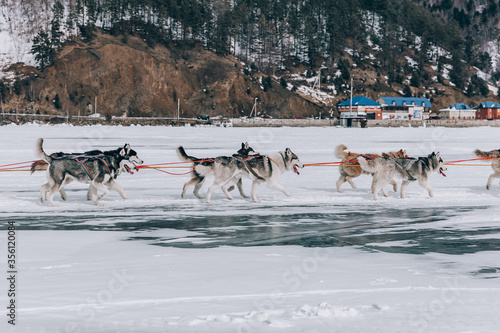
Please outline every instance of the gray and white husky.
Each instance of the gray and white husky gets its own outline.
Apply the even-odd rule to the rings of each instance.
[[[498,178],[500,178],[500,164],[499,166],[500,160],[497,158],[500,158],[500,150],[494,150],[485,152],[478,149],[477,148],[474,152],[476,156],[481,157],[488,157],[495,158],[492,162],[491,166],[494,172],[490,175],[487,182],[486,189],[489,190],[491,186],[493,179]]]
[[[185,162],[193,162],[192,166],[194,170],[191,174],[192,179],[185,183],[180,197],[184,198],[188,187],[193,185],[195,186],[193,193],[198,199],[203,199],[205,198],[198,193],[205,181],[207,176],[215,174],[215,167],[216,161],[221,163],[232,158],[246,158],[250,156],[255,156],[260,155],[251,148],[248,143],[241,143],[241,148],[231,157],[221,156],[214,158],[199,158],[187,155],[183,147],[179,146],[176,151],[180,159]],[[240,195],[245,198],[249,197],[244,193],[241,180],[237,182],[237,184]],[[227,190],[231,191],[234,187]]]
[[[53,206],[58,206],[53,200],[54,193],[60,191],[64,199],[66,195],[62,189],[74,180],[84,183],[90,183],[89,193],[90,199],[97,205],[101,205],[98,201],[110,193],[106,186],[116,190],[125,200],[127,197],[122,188],[115,180],[118,175],[122,172],[132,173],[132,171],[137,170],[135,163],[142,164],[143,162],[129,144],[125,144],[123,148],[119,148],[115,150],[103,152],[102,154],[74,155],[59,153],[50,156],[45,153],[43,149],[43,139],[38,139],[35,149],[35,154],[41,159],[48,163],[47,172],[48,183],[41,186],[41,202],[47,201]],[[97,197],[97,189],[103,192],[102,196]]]
[[[261,202],[256,196],[258,188],[265,181],[270,189],[281,190],[287,197],[292,195],[278,181],[279,176],[286,171],[292,170],[299,175],[297,168],[303,168],[304,166],[297,156],[288,147],[286,150],[268,155],[251,157],[245,159],[234,157],[227,159],[216,160],[215,165],[215,178],[214,183],[208,188],[206,199],[207,203],[211,203],[211,195],[217,188],[222,186],[222,190],[230,201],[233,197],[229,194],[228,189],[244,177],[251,179],[253,182],[252,184],[251,197],[254,202]]]
[[[426,189],[431,197],[433,196],[432,188],[428,183],[428,177],[431,172],[435,171],[445,176],[444,172],[446,168],[440,154],[434,152],[426,157],[420,157],[416,159],[379,157],[373,160],[367,160],[361,156],[358,157],[359,164],[363,170],[374,174],[375,185],[373,189],[373,196],[374,200],[378,200],[378,194],[381,190],[383,195],[388,196],[384,188],[395,175],[402,179],[401,192],[401,198],[405,198],[405,193],[408,186],[411,181],[418,181],[419,185]]]
[[[76,157],[80,156],[97,157],[101,155],[110,155],[114,154],[117,150],[106,151],[96,150],[93,150],[82,153],[70,153],[58,152],[50,154],[49,156],[54,159],[58,159]],[[46,161],[40,160],[32,163],[30,170],[32,174],[37,171],[46,171],[49,165]],[[136,164],[142,164],[143,162],[137,155],[135,151],[130,149],[130,145],[126,144],[123,148],[129,152],[130,160],[131,161]],[[63,200],[66,201],[67,197],[64,187],[73,181],[73,178],[69,177],[65,179],[64,184],[60,187],[59,192]],[[46,194],[49,190],[49,183],[41,185],[41,202],[43,203],[46,199]],[[95,187],[90,182],[89,188],[87,192],[87,200],[92,200],[92,193],[97,191]],[[126,196],[122,195],[125,200]]]

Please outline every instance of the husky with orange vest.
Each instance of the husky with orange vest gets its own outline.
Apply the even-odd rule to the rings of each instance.
[[[374,154],[363,154],[351,152],[350,151],[346,152],[347,147],[340,143],[335,150],[335,156],[343,161],[339,166],[340,176],[336,184],[337,190],[338,192],[342,193],[341,186],[343,183],[348,182],[354,190],[357,187],[351,179],[358,177],[363,174],[373,174],[370,172],[366,171],[361,168],[357,160],[358,157],[361,156],[368,160],[374,159],[378,157],[408,158],[405,150],[401,149],[397,151],[386,153],[382,153],[382,155]],[[389,182],[393,187],[394,192],[397,192],[397,184],[393,179]],[[372,183],[372,191],[376,184]]]
[[[492,164],[492,168],[494,172],[490,175],[487,182],[486,189],[489,190],[491,186],[493,179],[498,178],[500,178],[500,164],[499,166],[500,160],[499,161],[500,155],[500,151],[499,149],[490,151],[482,151],[478,149],[477,148],[474,152],[476,156],[484,158],[489,157],[493,159]]]

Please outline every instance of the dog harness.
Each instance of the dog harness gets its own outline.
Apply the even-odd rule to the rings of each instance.
[[[415,161],[416,163],[416,159],[403,159],[406,161],[403,163],[399,163],[396,159],[395,162],[396,166],[400,168],[403,173],[404,174],[405,174],[409,181],[416,181],[417,179],[410,174],[408,170]]]
[[[96,155],[92,156],[80,155],[69,155],[67,156],[57,157],[53,159],[72,159],[79,163],[82,167],[88,176],[91,180],[94,180],[94,178],[89,170],[85,164],[89,159],[93,160],[97,159],[103,162],[106,167],[111,174],[110,168],[104,159],[102,157],[105,155]]]
[[[378,156],[371,154],[361,154],[359,155],[368,160],[372,160]]]
[[[251,174],[255,176],[258,180],[264,180],[264,178],[258,175],[255,170],[251,167],[247,161],[247,160],[252,159],[258,157],[260,157],[260,155],[256,155],[258,156],[254,156],[243,159],[237,159],[242,162],[243,162],[246,167]]]

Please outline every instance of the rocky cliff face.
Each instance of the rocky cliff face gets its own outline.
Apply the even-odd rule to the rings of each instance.
[[[318,115],[323,109],[283,87],[273,80],[272,87],[264,91],[261,84],[261,74],[244,72],[242,63],[231,57],[221,57],[196,45],[175,45],[167,46],[157,45],[152,48],[137,37],[122,38],[100,33],[90,43],[79,40],[69,42],[59,51],[56,62],[25,83],[25,93],[11,100],[19,110],[31,103],[34,112],[53,114],[83,115],[96,110],[102,115],[155,116],[177,116],[178,101],[180,101],[181,117],[191,117],[204,114],[213,116],[218,115],[232,117],[249,115],[256,97],[260,116],[291,117]],[[32,98],[26,98],[30,93]]]

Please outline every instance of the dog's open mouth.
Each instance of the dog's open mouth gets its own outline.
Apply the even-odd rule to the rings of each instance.
[[[131,174],[134,174],[131,172],[131,168],[127,165],[125,163],[124,167],[127,172]]]
[[[125,163],[124,167],[127,172],[132,175],[134,174],[134,173],[130,167],[126,164]],[[134,168],[134,170],[138,170],[137,168]],[[135,167],[135,165],[132,161],[132,163],[134,166]]]
[[[443,168],[439,168],[439,172],[442,176],[446,177],[446,173],[445,175]]]
[[[294,164],[293,166],[293,170],[297,175],[301,175],[300,174],[297,168],[297,164]]]

